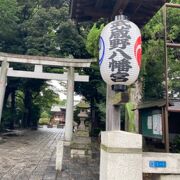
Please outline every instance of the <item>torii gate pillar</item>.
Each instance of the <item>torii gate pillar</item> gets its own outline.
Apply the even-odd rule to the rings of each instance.
[[[68,84],[67,91],[67,102],[66,111],[65,128],[65,143],[66,145],[70,145],[70,143],[72,139],[73,127],[73,113],[74,97],[74,67],[69,67],[68,72],[68,81],[67,86]]]
[[[0,73],[0,123],[1,125],[1,121],[3,106],[5,91],[7,83],[7,73],[9,65],[9,63],[5,61],[3,61],[1,67],[2,67]]]

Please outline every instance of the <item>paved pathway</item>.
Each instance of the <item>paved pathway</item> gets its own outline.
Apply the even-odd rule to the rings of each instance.
[[[0,180],[98,180],[99,166],[99,156],[98,151],[92,151],[96,153],[93,154],[94,158],[90,160],[88,159],[71,159],[69,149],[65,147],[63,165],[63,169],[61,173],[56,173],[55,168],[55,154],[57,141],[63,138],[64,132],[62,129],[48,128],[41,128],[37,131],[29,131],[25,132],[23,136],[11,137],[7,137],[6,142],[1,144],[0,145]]]
[[[57,141],[62,138],[64,133],[62,129],[50,129],[44,128],[37,131],[29,131],[25,132],[23,136],[13,137],[7,137],[6,142],[1,144],[0,145],[0,179],[3,180],[45,180],[52,179],[52,180],[56,178],[55,163],[55,149]]]

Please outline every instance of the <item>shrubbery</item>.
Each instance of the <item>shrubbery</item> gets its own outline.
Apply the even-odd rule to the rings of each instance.
[[[45,125],[49,124],[50,119],[48,118],[40,118],[39,121],[40,126],[41,125]]]

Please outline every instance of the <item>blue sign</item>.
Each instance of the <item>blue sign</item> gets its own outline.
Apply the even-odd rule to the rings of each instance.
[[[166,168],[167,166],[167,165],[166,161],[149,161],[149,167],[156,168]]]
[[[102,37],[100,37],[99,42],[99,65],[101,65],[104,58],[105,50],[105,45],[104,41]]]

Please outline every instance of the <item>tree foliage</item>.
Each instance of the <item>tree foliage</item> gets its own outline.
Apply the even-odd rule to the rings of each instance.
[[[85,48],[84,36],[80,35],[79,27],[70,20],[69,13],[69,0],[25,0],[27,1],[19,0],[0,0],[0,10],[1,14],[0,21],[0,51],[10,53],[21,54],[36,55],[60,57],[67,57],[70,55],[77,58],[89,56]],[[40,115],[43,111],[49,112],[52,103],[57,103],[58,95],[49,89],[45,81],[32,79],[8,78],[8,86],[7,86],[4,104],[4,114],[9,113],[9,116],[3,115],[3,122],[10,122],[11,129],[17,121],[21,120],[24,127],[35,126]],[[16,63],[12,63],[10,66],[17,70],[27,70],[31,71],[35,68],[33,66]],[[45,71],[52,72],[63,72],[62,68],[57,69],[50,67],[45,67]]]
[[[143,78],[144,88],[144,94],[143,92],[144,99],[148,99],[163,98],[165,89],[164,84],[165,78],[164,71],[165,73],[164,58],[164,29],[162,15],[162,10],[160,10],[143,29],[143,67],[141,73]],[[180,86],[179,82],[180,72],[180,53],[179,49],[172,49],[168,48],[168,60],[169,88],[171,97],[180,97],[180,90],[179,92]],[[167,13],[167,20],[168,42],[180,42],[180,30],[179,23],[180,25],[180,20],[177,15],[180,13],[179,9],[168,8]],[[179,0],[175,0],[174,3],[180,3]]]
[[[18,26],[17,24],[19,20],[18,15],[17,17],[18,8],[16,0],[0,0],[0,34],[0,50],[1,52],[6,43],[10,44],[10,42],[15,38],[17,34]]]
[[[98,45],[100,35],[103,28],[104,28],[104,24],[100,24],[102,25],[98,28],[97,24],[95,23],[91,29],[87,37],[86,47],[89,53],[94,57],[98,57],[99,51],[98,52],[99,47],[99,43]]]
[[[92,133],[94,131],[101,126],[101,122],[105,121],[105,102],[106,86],[100,74],[98,60],[98,49],[99,37],[103,27],[103,24],[99,26],[95,23],[90,30],[87,36],[86,46],[87,50],[91,55],[92,57],[96,58],[96,62],[92,63],[91,68],[87,69],[84,70],[85,74],[89,75],[90,79],[88,84],[81,83],[77,83],[75,88],[76,92],[82,94],[90,104],[91,108],[91,115]]]

